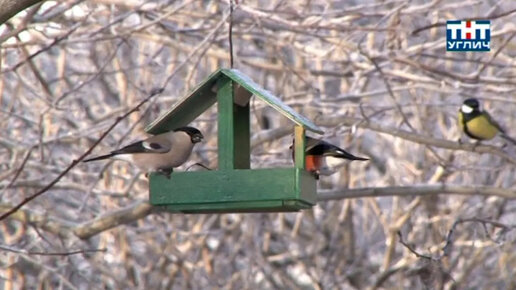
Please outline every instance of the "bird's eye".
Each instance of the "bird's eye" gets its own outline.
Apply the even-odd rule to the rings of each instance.
[[[194,135],[192,138],[192,142],[198,142],[202,141],[203,137],[198,135]]]
[[[150,146],[151,148],[156,149],[160,149],[162,148],[160,144],[156,143],[151,143]]]

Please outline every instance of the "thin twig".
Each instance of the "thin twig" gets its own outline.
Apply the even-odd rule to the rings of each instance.
[[[498,55],[510,42],[516,35],[516,32],[514,32],[505,40],[503,44],[498,47],[494,54],[492,54],[488,62],[481,65],[477,72],[474,75],[478,78],[483,71],[489,66],[491,65],[491,64]]]
[[[402,186],[378,187],[370,187],[351,189],[346,188],[330,190],[320,190],[318,193],[318,201],[340,200],[350,198],[378,197],[393,196],[423,196],[441,194],[476,195],[483,196],[497,196],[509,199],[516,199],[516,191],[514,190],[495,187],[479,186],[467,186],[443,184],[439,185],[430,185],[420,184],[422,185]]]
[[[78,159],[73,160],[71,164],[64,170],[53,180],[46,186],[34,194],[26,198],[21,202],[0,216],[0,221],[6,218],[15,212],[29,202],[34,199],[41,195],[50,189],[54,185],[58,182],[73,168],[81,161],[92,152],[95,147],[123,120],[127,118],[131,114],[139,110],[141,106],[148,102],[150,99],[163,91],[163,88],[159,88],[153,90],[149,95],[134,107],[126,113],[120,117],[116,118],[115,122],[97,139],[93,145],[88,148]]]
[[[105,252],[108,250],[104,248],[100,249],[93,249],[77,250],[62,252],[47,252],[33,251],[29,251],[22,249],[18,249],[4,245],[0,245],[0,250],[21,254],[31,255],[48,256],[69,256],[79,254],[91,253],[96,252]]]
[[[398,231],[397,234],[399,238],[400,243],[404,246],[411,252],[419,258],[422,258],[430,260],[436,260],[436,259],[430,256],[422,254],[418,252],[410,245],[403,240],[403,237],[401,231]]]
[[[234,10],[233,4],[233,0],[229,0],[230,7],[229,26],[228,33],[229,33],[228,37],[229,45],[230,67],[230,68],[234,68],[233,51],[232,31],[233,27],[233,8]],[[235,0],[237,3],[238,4],[237,0]]]
[[[489,232],[487,230],[487,224],[494,226],[492,227],[502,228],[502,233],[505,234],[511,230],[516,229],[516,225],[507,225],[498,221],[489,219],[473,217],[474,218],[469,218],[457,219],[453,224],[448,233],[446,237],[446,242],[442,249],[443,253],[443,256],[449,256],[453,248],[453,236],[457,226],[460,224],[469,222],[480,223],[483,227],[485,231],[487,236],[489,236]]]
[[[7,186],[3,189],[2,193],[0,193],[0,196],[2,196],[4,191],[10,188],[16,181],[20,175],[24,168],[31,155],[32,151],[34,150],[35,146],[32,146],[27,152],[20,166],[19,167],[16,171],[14,176]]]
[[[486,153],[498,156],[509,162],[516,164],[516,157],[504,152],[501,148],[490,145],[478,145],[474,143],[459,143],[459,142],[435,138],[431,136],[419,134],[414,132],[409,132],[404,130],[377,124],[370,121],[365,121],[362,119],[344,116],[320,116],[317,120],[317,125],[330,126],[342,125],[351,126],[355,126],[372,130],[401,138],[406,140],[425,145],[453,150],[459,150],[480,153]]]
[[[473,21],[479,20],[483,20],[487,19],[492,20],[506,16],[516,12],[516,8],[493,16],[485,16],[469,18],[467,19]],[[446,22],[439,22],[418,28],[412,31],[411,35],[416,35],[421,32],[429,29],[437,27],[446,26]]]
[[[0,71],[0,75],[9,72],[17,70],[20,67],[27,61],[32,59],[44,52],[52,48],[57,44],[68,37],[79,28],[81,27],[83,23],[81,22],[72,26],[71,29],[62,35],[55,38],[51,43],[37,51],[28,56],[23,60],[19,62],[11,67],[8,67],[6,70]]]

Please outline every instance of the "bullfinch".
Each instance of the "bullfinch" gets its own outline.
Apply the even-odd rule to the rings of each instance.
[[[337,146],[322,140],[313,138],[306,136],[305,163],[305,169],[308,171],[313,173],[318,180],[319,176],[319,172],[323,163],[323,158],[327,157],[331,157],[350,160],[354,160],[365,161],[369,160],[368,158],[358,157],[351,154],[347,152],[341,148]],[[292,157],[294,160],[294,150],[292,150]],[[289,148],[293,149],[295,147],[293,145]]]
[[[147,172],[158,171],[169,177],[175,167],[178,167],[187,161],[192,151],[195,144],[203,140],[204,137],[198,129],[191,127],[182,127],[171,131],[167,132],[133,143],[122,148],[100,156],[84,160],[83,162],[87,162],[106,159],[113,157],[131,162],[143,171]]]

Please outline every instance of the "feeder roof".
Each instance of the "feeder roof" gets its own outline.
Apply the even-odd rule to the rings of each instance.
[[[307,130],[317,133],[322,134],[323,130],[305,117],[295,111],[270,92],[264,89],[243,73],[235,69],[219,69],[202,82],[192,91],[182,99],[175,104],[171,109],[162,115],[147,127],[146,131],[152,134],[158,134],[166,131],[184,126],[190,123],[215,103],[217,99],[217,84],[223,78],[228,78],[237,84],[236,88],[245,90],[250,95],[254,95],[283,115]]]

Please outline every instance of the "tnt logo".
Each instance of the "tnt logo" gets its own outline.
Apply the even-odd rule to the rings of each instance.
[[[447,36],[446,51],[490,51],[490,20],[463,21],[459,20],[449,20],[446,25],[447,31]]]

